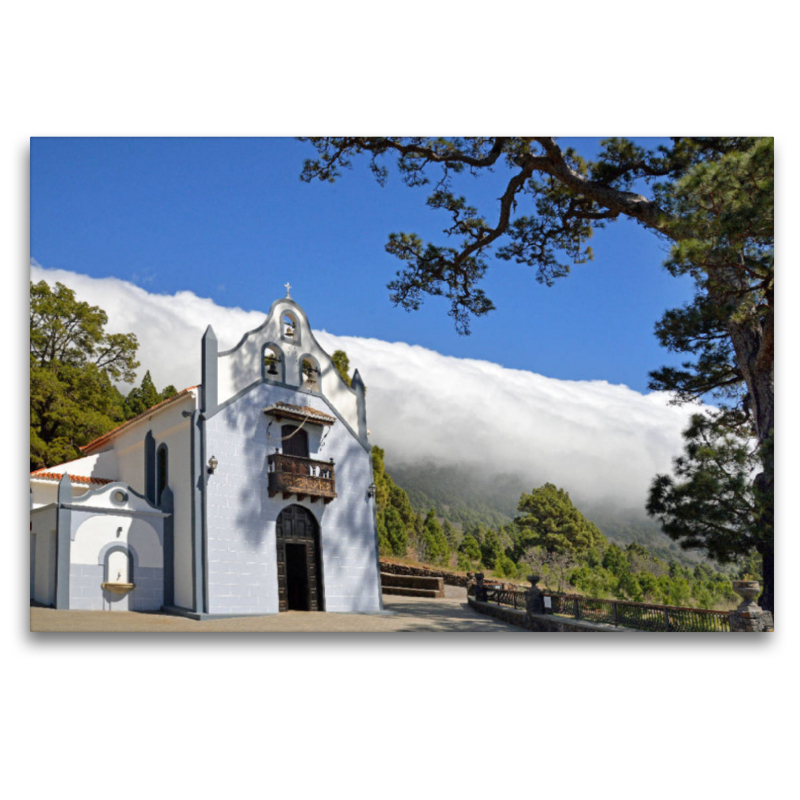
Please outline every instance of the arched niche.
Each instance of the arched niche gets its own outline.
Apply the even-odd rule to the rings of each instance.
[[[283,351],[277,344],[271,342],[264,345],[262,353],[262,377],[267,380],[284,383],[286,382],[286,368],[285,357]]]

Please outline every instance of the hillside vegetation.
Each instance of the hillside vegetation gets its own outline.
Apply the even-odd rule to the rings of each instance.
[[[515,518],[521,494],[531,489],[519,475],[476,475],[474,471],[451,466],[428,464],[409,466],[390,463],[389,468],[396,482],[406,490],[411,504],[416,511],[426,512],[433,507],[438,517],[465,531],[481,526],[495,529],[511,523]],[[654,555],[665,561],[673,561],[693,567],[700,562],[715,566],[702,551],[681,549],[679,545],[663,533],[658,523],[645,515],[644,510],[637,514],[634,508],[624,511],[614,508],[581,502],[581,510],[601,531],[608,539],[623,547],[633,542],[643,545]]]
[[[647,542],[647,526],[634,520],[597,517],[591,521],[573,504],[567,492],[551,484],[518,493],[512,506],[509,502],[509,481],[495,495],[457,471],[431,467],[420,470],[400,469],[397,483],[386,470],[384,450],[372,447],[378,516],[379,545],[382,556],[414,559],[421,563],[470,571],[483,571],[496,577],[524,581],[533,570],[542,576],[542,585],[553,590],[598,597],[707,608],[730,608],[737,600],[730,583],[733,578],[756,573],[759,567],[754,560],[723,571],[698,555],[693,563],[670,557],[674,543],[649,534],[656,547],[650,547],[636,540],[644,529]],[[412,477],[409,492],[399,484]]]

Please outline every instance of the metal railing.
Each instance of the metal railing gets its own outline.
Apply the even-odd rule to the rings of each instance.
[[[695,632],[725,632],[730,631],[728,612],[694,608],[647,604],[630,601],[608,600],[544,592],[542,596],[551,598],[551,613],[583,620],[650,631]]]
[[[487,586],[487,602],[493,602],[502,605],[510,606],[516,609],[525,610],[527,601],[528,593],[524,591],[505,590],[493,589]]]
[[[704,609],[649,604],[627,601],[601,599],[543,591],[541,597],[550,599],[550,607],[545,603],[545,613],[596,623],[613,625],[647,631],[693,632],[727,632],[731,631],[728,612]],[[486,601],[525,610],[528,592],[488,589]]]

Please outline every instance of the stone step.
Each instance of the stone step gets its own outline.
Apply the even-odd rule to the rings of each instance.
[[[442,577],[430,576],[423,576],[405,575],[381,572],[381,580],[382,586],[415,588],[420,589],[429,589],[438,591],[442,591],[444,583]]]
[[[397,586],[382,586],[382,593],[386,595],[397,595],[413,597],[438,598],[442,596],[438,590],[432,589],[425,589]]]

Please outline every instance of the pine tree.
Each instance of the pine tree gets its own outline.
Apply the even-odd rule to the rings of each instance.
[[[464,537],[459,547],[458,558],[458,563],[459,569],[471,571],[481,568],[481,550],[477,540],[473,535],[467,533]]]
[[[542,547],[549,552],[583,554],[606,540],[594,523],[585,518],[572,503],[568,493],[552,484],[548,483],[521,496],[518,509],[523,514],[514,521],[521,530],[524,542],[523,549],[531,547]]]
[[[425,545],[429,562],[434,564],[446,566],[449,562],[450,554],[450,549],[444,532],[435,514],[435,510],[431,507],[425,519],[422,534],[425,541]]]
[[[481,559],[483,564],[489,569],[495,569],[498,563],[504,554],[502,546],[496,532],[490,528],[486,532],[481,545]]]

